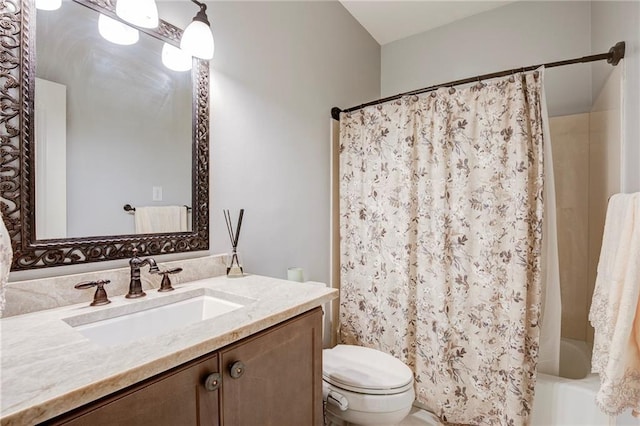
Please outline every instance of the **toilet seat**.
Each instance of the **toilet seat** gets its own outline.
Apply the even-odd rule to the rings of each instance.
[[[338,345],[332,349],[324,349],[323,354],[323,380],[336,387],[355,393],[371,395],[392,395],[405,392],[413,388],[413,375],[411,369],[395,357],[374,349],[350,345]]]

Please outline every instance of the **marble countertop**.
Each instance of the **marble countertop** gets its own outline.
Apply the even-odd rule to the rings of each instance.
[[[321,305],[337,297],[337,291],[326,287],[259,276],[248,275],[241,278],[214,277],[176,286],[176,291],[161,294],[154,290],[147,291],[147,297],[132,300],[110,295],[111,304],[92,308],[85,303],[0,319],[1,383],[1,425],[35,424],[49,419],[220,348]],[[172,301],[184,299],[205,292],[227,295],[227,299],[239,301],[243,306],[231,312],[153,336],[115,346],[104,346],[87,339],[69,324],[83,323],[135,311],[142,306],[146,309]],[[167,318],[166,324],[170,327],[171,319]]]

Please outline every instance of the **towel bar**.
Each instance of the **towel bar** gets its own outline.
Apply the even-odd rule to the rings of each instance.
[[[123,207],[124,211],[132,213],[135,213],[136,208],[131,206],[130,204],[125,204]],[[188,210],[186,211],[190,211],[192,208],[186,205],[183,206]]]

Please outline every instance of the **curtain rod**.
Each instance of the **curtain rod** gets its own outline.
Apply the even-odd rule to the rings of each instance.
[[[616,66],[625,54],[625,42],[622,41],[615,44],[607,53],[585,56],[578,58],[525,67],[518,68],[492,73],[436,85],[402,93],[373,101],[343,110],[337,107],[331,109],[331,117],[339,122],[339,114],[342,112],[350,112],[361,109],[365,107],[379,104],[398,99],[404,96],[413,95],[429,92],[444,87],[448,87],[471,83],[478,81],[511,75],[517,72],[522,72],[531,71],[543,66],[546,68],[550,68],[579,63],[584,63],[605,60],[611,65]]]

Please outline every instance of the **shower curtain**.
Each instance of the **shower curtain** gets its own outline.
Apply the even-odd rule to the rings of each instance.
[[[375,348],[397,356],[414,370],[417,399],[446,423],[519,425],[526,423],[532,404],[538,348],[541,293],[541,259],[543,223],[543,145],[542,70],[457,88],[444,88],[341,115],[340,178],[341,287],[340,341]]]

